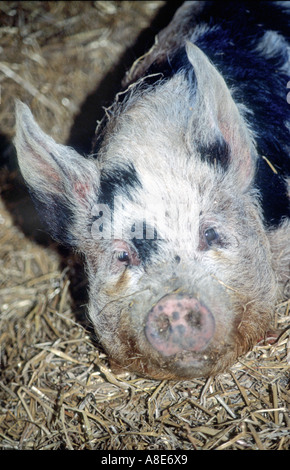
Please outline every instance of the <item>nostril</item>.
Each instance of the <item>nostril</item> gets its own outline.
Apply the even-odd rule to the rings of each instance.
[[[155,324],[156,335],[164,340],[168,339],[171,332],[171,326],[169,317],[164,314],[160,314],[156,319]]]
[[[202,316],[200,311],[194,311],[192,310],[185,315],[185,319],[188,324],[191,328],[201,329],[202,325]]]
[[[148,314],[145,329],[145,334],[150,344],[160,353],[165,356],[169,356],[188,351],[200,351],[205,348],[213,336],[215,331],[215,322],[212,313],[202,304],[195,298],[183,295],[168,295],[163,298],[152,308]]]

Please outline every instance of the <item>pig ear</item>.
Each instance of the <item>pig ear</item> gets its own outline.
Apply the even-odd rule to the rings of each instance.
[[[230,164],[229,171],[237,176],[237,184],[242,190],[246,190],[251,182],[255,171],[256,153],[251,136],[244,119],[239,111],[223,78],[204,53],[195,45],[187,41],[186,44],[186,50],[188,58],[194,69],[197,82],[197,95],[199,102],[199,106],[203,106],[198,116],[206,114],[206,124],[209,129],[218,129],[229,146],[230,150]],[[202,124],[204,127],[204,119]]]
[[[59,242],[71,245],[75,245],[80,242],[78,233],[81,229],[81,219],[85,217],[93,200],[96,196],[99,180],[99,172],[94,162],[81,156],[74,150],[66,146],[58,144],[50,137],[45,134],[36,123],[28,107],[17,99],[16,104],[16,132],[15,143],[20,169],[29,189],[40,216],[45,223],[49,232]]]

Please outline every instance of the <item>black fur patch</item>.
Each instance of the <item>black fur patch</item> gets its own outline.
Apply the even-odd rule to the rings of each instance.
[[[98,200],[98,204],[108,204],[112,210],[113,207],[114,197],[116,196],[117,192],[121,191],[128,199],[132,200],[132,190],[143,187],[138,177],[138,175],[134,166],[133,163],[131,163],[127,165],[116,165],[113,169],[109,170],[103,170],[101,174],[100,183],[100,190]]]
[[[132,242],[134,245],[138,253],[138,255],[142,263],[146,265],[150,260],[153,254],[157,252],[158,250],[158,246],[157,233],[155,228],[154,230],[154,239],[146,239],[146,228],[148,232],[152,233],[152,228],[150,231],[150,227],[147,226],[145,221],[143,221],[143,237],[142,239],[132,238]]]
[[[214,142],[206,144],[197,144],[197,150],[200,154],[201,160],[205,161],[214,166],[218,165],[222,167],[226,171],[228,168],[230,161],[230,147],[224,139],[221,139]]]
[[[71,235],[71,228],[75,221],[75,217],[73,212],[67,204],[65,204],[63,198],[52,194],[47,194],[36,192],[29,188],[29,191],[32,199],[40,218],[43,222],[47,231],[52,237],[55,240],[63,245],[73,247],[78,245],[78,241]]]

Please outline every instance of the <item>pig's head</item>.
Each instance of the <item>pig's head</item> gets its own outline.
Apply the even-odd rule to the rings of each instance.
[[[252,186],[256,155],[254,144],[244,119],[242,107],[235,104],[222,77],[198,48],[188,42],[186,46],[188,66],[172,77],[149,86],[141,83],[131,88],[123,102],[114,106],[97,155],[84,158],[70,148],[57,144],[40,130],[26,105],[18,103],[16,144],[20,167],[36,205],[53,237],[58,241],[71,246],[85,255],[89,277],[89,314],[100,340],[114,363],[125,369],[156,378],[186,378],[216,374],[232,364],[239,355],[249,350],[264,333],[268,325],[275,296],[275,284],[268,243],[263,227],[257,195]]]

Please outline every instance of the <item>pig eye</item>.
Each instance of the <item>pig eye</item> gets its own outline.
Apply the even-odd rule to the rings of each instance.
[[[130,264],[130,257],[128,252],[124,251],[119,253],[118,254],[117,256],[119,261],[127,265]]]
[[[129,266],[136,266],[140,264],[139,258],[135,250],[126,242],[122,240],[114,240],[113,245],[113,264],[117,268],[125,267]]]
[[[206,241],[208,245],[208,246],[212,246],[215,243],[219,241],[219,236],[215,229],[211,228],[206,230],[205,229],[204,236]]]
[[[209,229],[202,230],[200,234],[200,237],[198,249],[202,251],[205,251],[212,248],[218,247],[222,247],[224,246],[224,242],[221,238],[218,232],[213,228],[207,228]]]

